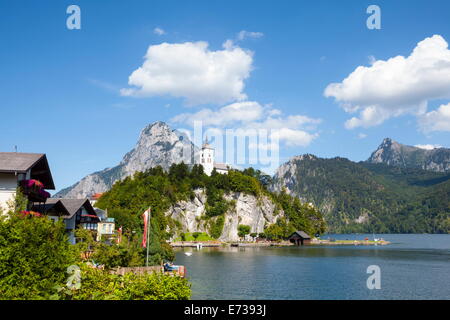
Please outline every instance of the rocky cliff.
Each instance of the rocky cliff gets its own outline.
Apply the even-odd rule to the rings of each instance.
[[[117,166],[93,173],[71,186],[58,192],[54,197],[79,198],[83,198],[100,192],[104,192],[110,189],[115,182],[133,174],[138,171],[144,171],[152,167],[160,166],[167,170],[171,164],[180,162],[191,163],[193,157],[197,155],[198,149],[185,135],[171,128],[163,122],[156,122],[142,129],[139,139],[135,147],[123,157],[123,159]]]
[[[418,168],[431,171],[442,172],[450,171],[450,149],[446,148],[425,149],[401,144],[387,137],[371,155],[367,161],[369,163],[383,163],[392,166],[407,168]]]
[[[233,201],[234,205],[224,214],[224,225],[219,240],[226,241],[239,241],[238,230],[238,225],[246,225],[250,226],[250,233],[263,233],[265,226],[275,223],[280,218],[285,216],[283,210],[276,210],[275,204],[266,196],[261,196],[259,199],[253,195],[237,192],[225,194],[225,200],[229,201]],[[213,222],[217,217],[205,219],[206,194],[201,188],[195,191],[195,197],[189,201],[181,201],[174,205],[166,212],[166,216],[170,217],[179,222],[182,228],[182,232],[204,232],[209,233],[209,223],[212,218]]]

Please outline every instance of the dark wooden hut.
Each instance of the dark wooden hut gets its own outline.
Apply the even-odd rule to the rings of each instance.
[[[288,240],[296,245],[302,245],[309,244],[311,240],[311,237],[303,231],[295,231],[288,239]]]

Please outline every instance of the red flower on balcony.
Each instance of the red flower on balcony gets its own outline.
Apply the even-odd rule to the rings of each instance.
[[[25,180],[21,181],[21,185],[23,193],[28,196],[29,200],[35,202],[44,202],[51,196],[48,192],[44,190],[44,185],[40,181],[33,179],[29,179],[31,180]]]
[[[38,189],[44,189],[44,185],[40,181],[33,179],[29,179],[31,180],[25,180],[27,187],[32,188],[32,187],[36,187]]]
[[[27,216],[42,217],[43,215],[41,213],[33,211],[21,211],[21,213],[24,217]]]

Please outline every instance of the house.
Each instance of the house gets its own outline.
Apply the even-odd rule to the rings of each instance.
[[[98,222],[97,229],[97,241],[101,241],[103,236],[104,240],[111,241],[113,237],[115,234],[115,219],[113,218],[109,218],[107,215],[107,210],[103,210],[98,208],[94,208],[100,221]]]
[[[23,192],[30,202],[30,207],[34,202],[43,203],[51,195],[44,190],[54,190],[55,188],[52,176],[45,153],[44,154],[9,152],[0,152],[0,209],[6,210],[8,206],[8,202],[14,199],[18,186],[22,187]]]
[[[295,244],[296,245],[302,245],[309,244],[311,240],[311,237],[303,231],[295,231],[288,239],[290,242]]]
[[[91,201],[92,206],[96,206],[95,205],[98,200],[103,194],[104,193],[97,193],[93,194],[93,195],[89,197],[90,203]]]
[[[75,229],[80,228],[91,230],[96,233],[98,229],[98,223],[100,220],[95,210],[88,199],[73,199],[49,198],[45,204],[36,204],[33,206],[33,210],[46,214],[53,220],[64,219],[67,231],[69,235],[69,240],[72,244],[76,243],[75,235],[74,233]]]
[[[208,137],[206,137],[205,141],[202,147],[200,154],[200,163],[203,167],[205,173],[205,175],[206,173],[209,177],[214,169],[219,173],[222,174],[226,174],[229,170],[229,166],[225,164],[221,163],[216,163],[215,160],[215,151],[212,147],[208,142]]]

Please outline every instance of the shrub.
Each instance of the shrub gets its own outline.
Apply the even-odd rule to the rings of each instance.
[[[67,268],[77,260],[77,252],[69,242],[65,230],[65,226],[62,221],[54,222],[45,217],[25,216],[19,213],[10,213],[6,219],[0,219],[0,299],[47,299],[54,291],[54,286],[65,281]]]
[[[54,299],[73,300],[186,300],[190,298],[191,294],[190,286],[187,280],[183,278],[175,276],[171,276],[158,273],[140,274],[127,273],[123,276],[110,273],[104,270],[97,269],[84,264],[81,267],[81,284],[79,289],[70,289],[66,287],[62,287],[58,288],[58,293],[53,296]]]
[[[225,221],[224,216],[220,216],[216,218],[215,221],[213,220],[210,221],[210,236],[216,239],[220,237],[222,233]]]

